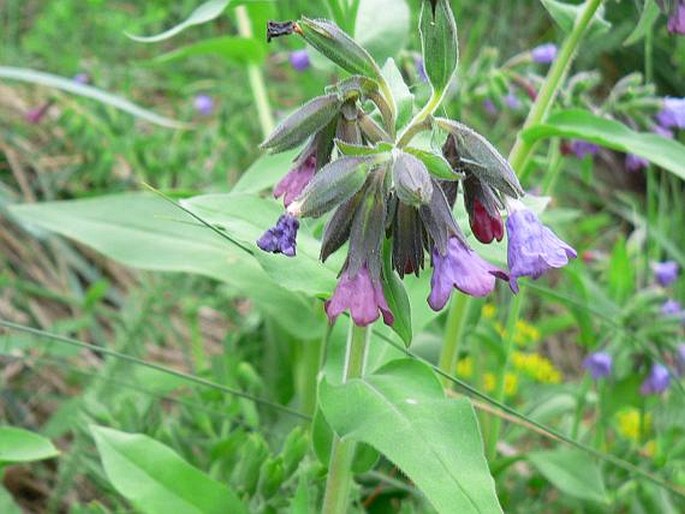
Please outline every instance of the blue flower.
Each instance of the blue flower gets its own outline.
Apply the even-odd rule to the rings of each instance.
[[[599,147],[595,144],[586,141],[578,140],[573,140],[570,145],[571,152],[575,154],[579,159],[583,159],[586,155],[595,155],[599,152]]]
[[[546,43],[536,47],[531,50],[531,55],[534,62],[542,64],[549,64],[553,62],[556,58],[558,50],[556,45],[552,43]]]
[[[212,97],[206,94],[197,94],[194,99],[194,106],[197,112],[203,116],[208,116],[212,114],[214,109],[214,101]]]
[[[537,216],[531,210],[521,207],[517,207],[510,214],[506,222],[508,238],[507,260],[510,271],[510,287],[516,294],[519,289],[517,279],[523,276],[529,276],[536,279],[552,268],[560,268],[566,265],[570,259],[578,257],[576,251],[560,239],[548,228],[542,224]]]
[[[640,392],[642,395],[659,394],[667,390],[670,385],[671,378],[668,369],[662,364],[655,363],[653,364],[649,374],[643,382],[640,388]]]
[[[632,172],[636,172],[641,170],[647,168],[649,164],[649,160],[634,154],[627,154],[625,160],[625,166],[627,171]]]
[[[289,59],[292,66],[295,70],[301,72],[307,70],[311,65],[310,59],[307,50],[301,49],[290,53]]]
[[[685,98],[678,98],[666,97],[663,101],[663,105],[661,111],[657,114],[656,119],[661,127],[667,129],[677,128],[681,129],[685,128]]]
[[[296,252],[296,238],[299,225],[299,221],[294,216],[286,213],[279,218],[275,226],[267,230],[257,241],[257,246],[264,251],[272,253],[281,253],[290,257],[295,256]]]
[[[513,90],[510,89],[506,96],[505,94],[504,100],[505,104],[512,110],[518,110],[521,106],[521,102]]]
[[[595,352],[586,357],[586,358],[583,362],[583,367],[591,373],[592,378],[596,380],[607,377],[611,374],[613,362],[611,355],[605,352]]]
[[[666,287],[668,286],[677,280],[679,272],[679,267],[677,262],[673,261],[665,261],[652,264],[652,270],[656,280],[661,286]]]

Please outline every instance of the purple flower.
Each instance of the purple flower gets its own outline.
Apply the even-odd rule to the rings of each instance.
[[[372,276],[366,265],[362,265],[355,275],[351,276],[347,268],[343,271],[332,297],[325,304],[325,310],[330,321],[332,324],[343,311],[349,310],[354,323],[359,326],[366,326],[377,320],[381,314],[386,325],[393,325],[394,317],[385,299],[380,279]]]
[[[669,129],[676,128],[682,129],[685,128],[685,98],[678,98],[666,97],[663,101],[663,105],[661,111],[657,114],[656,119],[659,125],[663,128]]]
[[[669,387],[671,378],[668,370],[664,365],[656,363],[658,364],[653,364],[649,374],[640,387],[640,392],[642,395],[657,394],[663,393]]]
[[[682,343],[677,346],[676,351],[676,365],[679,375],[685,374],[685,343]]]
[[[35,124],[39,124],[45,116],[50,108],[54,102],[53,100],[46,101],[46,103],[39,107],[32,109],[25,113],[25,119],[28,123]]]
[[[607,377],[611,374],[613,361],[611,355],[605,352],[595,352],[586,357],[583,363],[583,367],[588,371],[589,371],[593,379],[596,380]]]
[[[483,101],[483,107],[488,114],[492,115],[496,115],[498,111],[496,106],[492,100],[488,98],[484,100]]]
[[[552,268],[560,268],[566,265],[571,258],[576,258],[577,254],[575,250],[556,236],[551,230],[542,224],[537,216],[530,210],[521,206],[514,209],[510,214],[506,222],[506,226],[508,237],[507,259],[510,270],[510,287],[516,294],[519,289],[517,279],[522,276],[529,276],[536,279]]]
[[[552,63],[555,59],[557,55],[557,46],[552,43],[546,43],[536,47],[531,50],[531,55],[534,62],[542,64],[548,64]]]
[[[296,238],[299,225],[299,221],[293,216],[286,213],[279,218],[275,226],[267,230],[257,241],[257,246],[264,251],[272,253],[281,253],[292,258],[296,253]]]
[[[303,72],[309,68],[311,64],[309,56],[307,50],[304,49],[291,52],[289,58],[291,64],[294,69],[299,72]]]
[[[421,82],[428,82],[428,77],[426,73],[424,65],[424,61],[422,57],[417,56],[415,59],[415,66],[418,77]]]
[[[652,132],[665,138],[672,139],[674,138],[674,132],[657,124],[651,127]]]
[[[505,272],[484,260],[457,237],[449,237],[446,255],[441,255],[437,248],[433,249],[432,257],[434,270],[431,279],[431,291],[427,301],[434,311],[440,311],[446,304],[454,287],[464,293],[474,296],[485,296],[495,289],[495,277],[506,281],[508,277]]]
[[[661,307],[661,312],[663,316],[670,317],[677,317],[685,320],[685,310],[683,310],[681,304],[677,301],[673,299],[669,299],[663,303]]]
[[[212,97],[206,94],[197,94],[194,99],[194,106],[196,110],[200,115],[204,116],[208,116],[212,114],[214,110],[214,101]]]
[[[73,81],[77,83],[78,84],[84,85],[89,83],[90,81],[90,77],[87,73],[83,72],[80,72],[73,77]]]
[[[669,32],[673,34],[685,35],[685,0],[679,0],[677,5],[668,20],[667,27]]]
[[[679,267],[677,262],[673,261],[665,261],[652,264],[652,270],[656,280],[661,286],[666,287],[677,280],[679,272]]]
[[[592,143],[586,141],[580,140],[573,140],[570,145],[571,152],[575,154],[579,159],[583,159],[586,155],[593,155],[597,154],[599,150],[598,146]]]
[[[512,110],[518,110],[521,106],[521,102],[512,89],[507,94],[504,98],[505,104]]]
[[[316,159],[315,155],[310,155],[288,172],[276,185],[273,191],[274,198],[283,197],[285,207],[288,207],[301,193],[311,180],[315,173],[316,169]]]
[[[626,154],[625,162],[625,166],[627,171],[632,172],[636,172],[641,170],[647,168],[649,164],[649,160],[634,154]]]

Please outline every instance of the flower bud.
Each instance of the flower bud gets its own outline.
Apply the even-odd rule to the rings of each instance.
[[[270,458],[264,461],[260,468],[258,485],[257,490],[265,500],[272,497],[277,493],[285,478],[283,459],[279,457],[277,458]]]
[[[401,202],[409,206],[418,207],[422,205],[427,205],[432,197],[433,189],[432,181],[427,169],[421,161],[408,153],[398,152],[394,159],[392,174],[393,185],[396,193]]]

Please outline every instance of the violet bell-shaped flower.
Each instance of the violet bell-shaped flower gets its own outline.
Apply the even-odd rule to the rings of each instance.
[[[212,97],[206,94],[199,94],[194,97],[193,104],[195,109],[200,115],[205,116],[209,116],[213,113],[214,109],[214,101]]]
[[[513,292],[517,293],[519,289],[517,278],[524,276],[529,276],[536,279],[552,268],[560,268],[568,264],[569,260],[577,257],[576,251],[553,233],[548,227],[544,226],[536,215],[517,200],[511,200],[507,203],[510,213],[505,225],[508,237],[507,259],[510,272],[510,286]]]
[[[634,154],[627,154],[625,160],[625,167],[628,172],[636,172],[646,168],[649,166],[649,160]]]
[[[669,286],[677,280],[679,272],[679,267],[677,262],[673,261],[656,262],[652,264],[652,270],[657,283],[663,287]]]
[[[311,65],[310,58],[308,53],[306,49],[297,50],[290,53],[289,58],[291,65],[296,71],[301,72],[306,71]]]
[[[440,311],[447,303],[454,287],[464,293],[474,296],[485,296],[494,290],[496,277],[505,280],[509,279],[506,272],[487,262],[457,237],[449,237],[446,254],[442,255],[435,246],[432,253],[433,265],[433,273],[431,279],[431,291],[427,301],[434,311]]]
[[[681,129],[685,129],[685,98],[679,98],[668,97],[664,98],[661,111],[657,114],[656,119],[657,123],[663,128],[670,129],[676,128]]]
[[[549,64],[553,62],[556,58],[558,49],[556,45],[552,43],[546,43],[536,47],[531,50],[531,56],[533,61],[537,63],[544,64]]]
[[[685,35],[685,0],[677,0],[677,4],[668,19],[667,27],[670,34]]]
[[[597,380],[608,377],[612,372],[613,361],[611,355],[605,352],[595,352],[586,357],[583,362],[583,366],[591,375],[594,380]]]
[[[273,194],[275,198],[283,197],[284,206],[287,207],[298,197],[309,183],[314,175],[316,170],[316,157],[313,153],[298,161],[295,165],[274,187]]]
[[[599,147],[595,144],[586,141],[580,140],[573,140],[570,144],[570,150],[577,158],[582,159],[589,155],[595,156],[599,151]]]
[[[668,370],[664,365],[657,363],[653,364],[649,374],[641,384],[640,391],[641,395],[660,394],[667,390],[670,385],[671,378]]]
[[[289,257],[295,256],[296,252],[296,237],[299,226],[299,221],[292,215],[287,213],[280,216],[275,226],[267,230],[257,241],[257,245],[261,250],[272,253],[281,253]]]
[[[343,272],[332,296],[325,304],[326,313],[332,324],[344,310],[349,310],[352,319],[357,326],[368,326],[379,318],[379,311],[384,321],[387,325],[392,325],[395,320],[386,301],[380,279],[371,275],[367,266],[363,265],[354,275],[346,268]]]

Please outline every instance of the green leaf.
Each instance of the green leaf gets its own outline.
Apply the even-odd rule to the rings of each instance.
[[[435,16],[431,5],[423,0],[419,21],[424,67],[429,80],[435,92],[442,93],[447,87],[456,71],[458,62],[458,44],[456,23],[448,0],[436,0],[435,5]]]
[[[273,187],[293,166],[293,161],[299,153],[299,150],[293,150],[276,154],[265,154],[255,161],[242,175],[231,191],[238,193],[258,193],[266,189]]]
[[[431,152],[411,147],[407,147],[403,150],[413,155],[422,161],[430,173],[436,178],[440,180],[458,180],[462,175],[455,172],[451,167],[448,161],[441,155]]]
[[[396,129],[402,127],[412,118],[414,103],[414,96],[409,89],[403,78],[401,73],[396,64],[395,59],[389,58],[385,63],[381,71],[389,86],[397,107]]]
[[[238,36],[224,36],[214,38],[206,39],[193,44],[182,47],[155,57],[154,61],[160,63],[166,63],[173,62],[195,56],[212,54],[223,58],[231,62],[240,64],[253,63],[259,64],[265,59],[266,55],[265,47],[260,42],[253,38],[242,37]]]
[[[554,0],[540,0],[543,5],[551,16],[564,32],[570,33],[575,25],[576,21],[585,9],[587,1],[578,5],[568,4]],[[595,13],[591,22],[588,28],[588,37],[592,37],[606,32],[611,28],[611,24],[603,18],[604,11],[604,7],[600,6]]]
[[[545,123],[534,126],[522,133],[524,140],[531,142],[546,138],[555,137],[574,138],[586,140],[605,147],[643,157],[671,172],[685,181],[685,146],[678,142],[652,133],[644,133],[633,131],[620,122],[597,116],[588,111],[580,109],[570,109],[555,113],[548,118]]]
[[[351,144],[336,138],[334,141],[335,145],[342,155],[355,157],[379,154],[387,152],[390,148],[387,143],[381,145],[371,146],[366,146]]]
[[[15,502],[12,496],[6,488],[0,484],[0,511],[4,514],[22,514],[22,510]]]
[[[248,514],[248,509],[230,489],[189,464],[170,448],[142,434],[131,434],[99,426],[92,426],[91,430],[107,476],[115,488],[141,511],[150,514],[169,512],[189,514],[223,514],[227,512]]]
[[[152,36],[138,36],[125,33],[127,36],[135,41],[143,43],[152,43],[162,41],[172,37],[192,26],[203,24],[217,18],[225,9],[229,4],[231,0],[209,0],[198,7],[192,12],[187,19],[175,26],[159,34]]]
[[[31,69],[0,66],[0,78],[23,81],[57,89],[95,100],[101,103],[112,107],[154,124],[169,128],[190,128],[189,124],[181,122],[162,116],[138,106],[126,99],[106,92],[92,86],[78,83],[71,79]]]
[[[384,265],[382,268],[384,293],[390,309],[394,317],[394,322],[391,327],[400,337],[404,343],[406,347],[410,346],[413,337],[411,315],[411,307],[409,297],[405,288],[404,284],[392,269],[392,246],[389,241],[385,243],[383,251],[384,259]]]
[[[609,282],[608,292],[612,299],[619,304],[621,304],[630,297],[634,290],[635,286],[635,269],[632,260],[628,254],[626,242],[623,237],[619,237],[614,246],[610,259],[608,283]]]
[[[503,512],[498,502],[493,481],[488,471],[476,417],[470,402],[465,399],[454,400],[445,398],[442,387],[430,369],[421,363],[410,359],[398,359],[361,379],[354,379],[336,386],[324,379],[320,385],[320,405],[327,420],[340,437],[370,444],[392,461],[414,482],[441,514],[491,514]]]
[[[2,426],[0,429],[0,464],[26,462],[41,460],[55,457],[59,455],[59,451],[54,446],[49,439],[43,437],[37,434],[24,429],[7,426]]]
[[[380,64],[390,57],[396,56],[400,51],[404,49],[409,39],[410,25],[410,10],[405,0],[360,0],[356,20],[354,34],[357,40]]]
[[[157,271],[196,273],[217,279],[231,286],[240,294],[252,299],[257,307],[270,315],[292,334],[304,336],[309,339],[321,332],[323,327],[312,313],[312,303],[303,296],[287,290],[270,278],[254,257],[192,219],[178,207],[150,194],[128,193],[81,200],[9,206],[10,213],[21,221],[42,227],[83,243],[112,258],[130,266]]]
[[[660,14],[660,11],[658,6],[654,0],[645,0],[642,12],[639,20],[635,28],[622,44],[625,46],[630,46],[642,40],[649,31],[651,31]]]
[[[602,503],[608,502],[602,475],[598,466],[584,453],[576,449],[564,449],[528,453],[527,458],[537,469],[546,478],[556,487],[564,493],[577,498]]]

